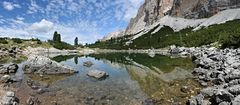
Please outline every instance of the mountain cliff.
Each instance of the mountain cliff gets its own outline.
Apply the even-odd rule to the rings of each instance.
[[[221,11],[229,9],[240,8],[240,1],[238,0],[145,0],[145,2],[140,8],[136,17],[131,19],[129,24],[125,32],[126,35],[131,35],[136,34],[142,31],[147,27],[152,25],[159,21],[160,19],[167,15],[173,17],[178,17],[188,19],[197,19],[208,18],[220,12]]]

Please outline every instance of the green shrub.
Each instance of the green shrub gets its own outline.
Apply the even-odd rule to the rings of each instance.
[[[163,48],[172,45],[191,47],[198,47],[204,45],[206,45],[217,42],[222,45],[223,48],[229,47],[232,48],[236,48],[240,47],[240,20],[233,20],[222,24],[218,24],[207,27],[203,27],[200,29],[196,31],[192,31],[193,28],[190,27],[179,31],[180,32],[174,32],[170,27],[166,26],[165,26],[157,32],[153,34],[152,33],[157,27],[151,30],[147,33],[141,36],[134,40],[133,41],[129,46],[125,46],[125,43],[132,37],[130,36],[124,36],[128,38],[120,37],[122,38],[113,39],[103,42],[97,42],[93,44],[92,43],[89,47],[99,48],[114,49],[129,49],[127,48],[136,49],[148,49],[153,47],[154,48]]]
[[[7,42],[6,38],[0,38],[0,43],[4,44],[8,44],[8,40]]]
[[[19,38],[12,38],[12,39],[14,43],[18,43],[18,44],[22,43],[22,40]]]

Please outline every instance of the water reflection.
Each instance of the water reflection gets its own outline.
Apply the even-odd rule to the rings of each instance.
[[[51,97],[52,92],[41,95],[40,100],[45,100],[42,104],[47,105],[53,100],[58,102],[60,104],[73,105],[77,104],[81,105],[98,104],[117,105],[121,104],[132,105],[141,105],[149,99],[154,100],[153,102],[156,104],[161,104],[166,105],[174,103],[179,104],[185,104],[185,101],[198,92],[200,88],[197,82],[191,79],[191,71],[194,66],[190,58],[172,58],[167,56],[157,55],[156,54],[154,58],[150,57],[146,54],[131,54],[117,53],[113,54],[94,54],[87,56],[79,56],[75,55],[67,56],[58,56],[51,59],[61,63],[69,66],[80,72],[74,75],[66,76],[47,76],[47,78],[43,78],[38,76],[32,75],[27,75],[27,77],[32,79],[36,81],[40,81],[50,85],[49,87],[55,90],[54,97]],[[102,81],[99,81],[86,75],[88,71],[93,69],[102,70],[109,74],[109,78]],[[91,61],[94,65],[90,67],[83,66],[83,63],[87,61]],[[181,87],[185,86],[189,87],[187,92],[181,92]]]
[[[78,63],[78,56],[75,56],[74,59],[75,64],[77,65]]]

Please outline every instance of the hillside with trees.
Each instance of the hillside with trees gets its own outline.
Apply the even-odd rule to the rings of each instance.
[[[240,47],[240,20],[233,20],[222,24],[218,24],[203,28],[193,32],[193,28],[190,27],[177,32],[174,32],[170,27],[166,26],[162,28],[157,32],[152,34],[152,32],[156,29],[154,28],[147,33],[141,36],[134,40],[130,40],[132,36],[131,35],[123,37],[112,39],[105,41],[102,42],[98,41],[93,44],[88,45],[88,47],[94,48],[111,49],[140,49],[159,48],[163,48],[168,47],[171,45],[183,46],[190,47],[198,47],[204,45],[208,45],[214,43],[218,45],[222,48],[235,48]],[[130,45],[126,44],[127,42],[131,42]]]

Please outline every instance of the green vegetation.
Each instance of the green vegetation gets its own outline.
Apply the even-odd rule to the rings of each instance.
[[[0,43],[3,44],[8,44],[8,40],[7,42],[6,38],[0,38]]]
[[[55,31],[53,37],[53,42],[57,42],[60,43],[61,41],[61,35],[56,32],[58,31]]]
[[[14,43],[18,43],[19,44],[23,42],[23,40],[19,38],[12,38],[12,39]]]
[[[23,48],[25,48],[29,46],[34,48],[36,47],[40,47],[47,48],[52,47],[50,44],[46,42],[42,42],[42,41],[36,38],[35,40],[35,38],[29,39],[12,38],[10,38],[4,37],[6,38],[0,38],[0,46],[5,48],[9,48],[13,46]]]
[[[3,56],[0,60],[0,64],[14,63],[21,64],[19,63],[23,63],[22,62],[27,60],[27,57],[23,56],[14,57],[8,56],[4,57]]]
[[[90,47],[94,48],[115,49],[129,49],[127,48],[136,49],[148,49],[153,47],[154,48],[163,48],[172,45],[191,47],[196,47],[204,45],[208,45],[214,43],[218,43],[220,44],[222,48],[230,47],[231,48],[236,48],[240,47],[240,20],[233,20],[235,21],[230,21],[226,22],[226,23],[213,25],[196,31],[192,31],[193,28],[190,27],[186,29],[184,29],[178,32],[174,32],[170,27],[166,26],[165,26],[156,33],[152,34],[151,34],[157,27],[151,30],[147,33],[134,40],[133,40],[131,44],[127,46],[127,45],[124,44],[132,37],[130,36],[126,36],[121,38],[113,39],[103,42],[98,41],[93,44],[87,46]]]
[[[110,40],[102,42],[101,41],[97,41],[93,44],[90,44],[86,45],[87,47],[94,48],[109,49],[127,49],[130,47],[125,45],[125,44],[131,37],[131,35],[127,36],[121,37],[114,39],[111,38]]]

